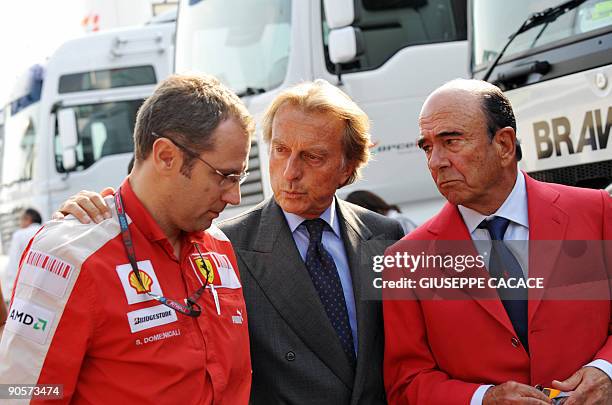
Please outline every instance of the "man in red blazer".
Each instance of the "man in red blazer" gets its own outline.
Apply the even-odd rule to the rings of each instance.
[[[551,402],[535,385],[550,387],[571,393],[565,404],[612,404],[612,341],[611,304],[608,284],[612,258],[609,251],[602,254],[601,268],[605,279],[605,293],[588,300],[531,299],[509,303],[495,295],[494,299],[434,300],[420,299],[417,291],[403,290],[403,300],[384,300],[385,345],[384,375],[389,404],[493,404],[510,403],[543,404]],[[490,244],[491,239],[528,241],[529,249],[513,252],[514,267],[526,277],[536,274],[555,274],[565,262],[562,243],[552,243],[547,250],[533,241],[600,241],[609,248],[612,237],[612,199],[605,192],[537,182],[517,169],[521,153],[516,140],[514,115],[508,100],[498,88],[485,82],[473,80],[455,80],[434,91],[425,102],[419,120],[421,135],[418,145],[425,153],[431,174],[440,192],[448,201],[441,212],[389,249],[386,254],[395,255],[409,241],[483,240]],[[494,221],[502,224],[501,237],[492,230]]]

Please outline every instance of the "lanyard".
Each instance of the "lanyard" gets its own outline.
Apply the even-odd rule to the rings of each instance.
[[[121,196],[121,188],[119,188],[114,195],[115,203],[120,225],[123,243],[132,269],[141,287],[146,290],[140,276],[140,271],[137,266],[136,255],[127,220]],[[185,306],[177,301],[158,295],[146,292],[150,296],[162,304],[183,314],[194,318],[200,316],[201,312],[201,308],[197,302],[206,289],[208,277],[206,277],[206,280],[201,287],[188,298],[185,299]],[[201,257],[201,253],[198,244],[193,243]]]

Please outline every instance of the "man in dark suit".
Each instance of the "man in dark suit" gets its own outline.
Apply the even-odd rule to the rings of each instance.
[[[237,253],[249,318],[253,374],[252,402],[256,404],[290,403],[295,404],[380,404],[386,402],[382,379],[383,332],[380,302],[363,300],[364,289],[372,269],[360,256],[360,251],[369,240],[398,240],[403,234],[400,225],[394,221],[334,197],[337,189],[355,180],[369,156],[368,118],[362,110],[340,90],[324,81],[302,84],[284,91],[273,101],[264,118],[263,133],[270,150],[270,177],[274,196],[247,212],[219,225],[231,240]],[[317,231],[316,222],[323,228]]]
[[[492,290],[493,296],[477,299],[463,291],[455,291],[454,300],[428,299],[422,290],[407,290],[400,300],[384,300],[385,335],[385,381],[389,402],[393,404],[497,404],[516,403],[545,404],[551,401],[534,386],[552,387],[570,393],[566,404],[609,404],[612,399],[612,351],[609,276],[612,265],[610,252],[599,255],[582,254],[589,265],[579,266],[580,249],[597,246],[609,249],[612,236],[612,199],[602,190],[588,190],[538,182],[519,170],[520,148],[516,143],[516,124],[510,103],[499,89],[489,83],[473,80],[457,80],[444,85],[429,96],[422,109],[419,121],[421,133],[419,145],[425,154],[431,174],[440,192],[448,201],[442,211],[388,250],[392,256],[416,244],[431,246],[451,240],[456,247],[463,241],[480,241],[474,248],[483,249],[488,260],[486,278],[521,279],[542,275],[545,285],[554,279],[563,281],[599,272],[595,285],[602,287],[595,296],[579,293],[590,284],[580,283],[578,290],[566,287],[555,297],[552,289],[522,295],[519,288],[512,295],[505,289]],[[528,241],[526,250],[502,241]],[[579,242],[562,247],[564,240]],[[577,293],[572,302],[567,294]]]
[[[381,303],[364,291],[371,284],[372,267],[368,259],[373,255],[382,255],[387,245],[403,237],[403,230],[398,222],[336,198],[336,190],[357,180],[361,168],[369,160],[369,121],[366,114],[343,92],[322,79],[285,90],[275,98],[264,117],[263,132],[270,151],[270,179],[274,196],[247,212],[218,225],[229,238],[235,248],[248,313],[253,375],[251,402],[256,405],[281,404],[320,404],[373,405],[386,403],[382,372],[384,338]],[[84,220],[86,211],[93,217],[104,213],[103,201],[94,193],[82,192],[64,204],[61,210]]]

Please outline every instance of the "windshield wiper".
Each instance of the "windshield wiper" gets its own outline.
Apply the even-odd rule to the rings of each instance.
[[[554,21],[559,17],[574,9],[586,1],[587,0],[570,0],[553,8],[549,8],[543,11],[534,13],[527,18],[522,24],[518,30],[511,35],[505,45],[487,70],[483,78],[484,81],[488,81],[491,74],[505,52],[516,36],[542,24],[548,24]]]
[[[265,93],[266,89],[265,88],[251,87],[247,86],[242,92],[237,93],[238,97],[243,98],[241,97],[255,95]]]

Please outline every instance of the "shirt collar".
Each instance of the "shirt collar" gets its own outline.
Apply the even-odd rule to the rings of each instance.
[[[528,220],[527,195],[524,174],[518,169],[516,181],[512,191],[498,210],[490,216],[486,216],[474,210],[458,204],[458,209],[470,234],[474,232],[478,226],[483,220],[492,218],[493,216],[497,216],[505,218],[529,229]]]
[[[167,238],[157,223],[133,191],[129,181],[129,177],[126,177],[120,187],[121,196],[125,211],[136,227],[151,241],[157,241],[167,239]]]
[[[319,218],[323,219],[331,228],[335,232],[336,236],[340,238],[340,229],[339,222],[337,217],[335,201],[335,196],[330,206],[321,214]],[[290,229],[293,234],[295,231],[306,219],[298,215],[287,212],[283,210],[283,213],[286,219]]]

